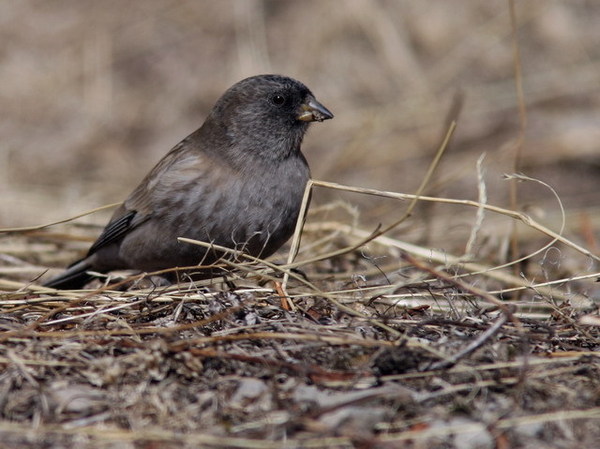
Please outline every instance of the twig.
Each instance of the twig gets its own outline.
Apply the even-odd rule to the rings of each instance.
[[[106,205],[90,210],[68,218],[54,222],[46,224],[27,227],[7,228],[0,228],[0,233],[26,232],[40,230],[53,226],[60,224],[69,222],[85,216],[90,215],[97,212],[108,209],[113,208],[123,203],[119,202]]]
[[[501,314],[492,326],[466,347],[454,355],[439,362],[432,363],[426,370],[436,370],[447,369],[453,366],[461,359],[467,356],[483,345],[488,340],[495,335],[506,322],[508,318],[506,314]]]

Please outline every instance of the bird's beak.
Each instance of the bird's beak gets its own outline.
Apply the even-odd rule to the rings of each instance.
[[[310,122],[316,121],[321,122],[328,119],[332,119],[334,117],[332,113],[325,107],[321,104],[313,97],[309,96],[305,102],[301,105],[296,119],[303,121]]]

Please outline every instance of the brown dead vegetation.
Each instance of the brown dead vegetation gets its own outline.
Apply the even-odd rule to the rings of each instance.
[[[510,1],[413,2],[321,1],[176,2],[65,2],[12,2],[2,5],[3,102],[5,111],[0,166],[0,226],[32,228],[0,234],[0,447],[147,448],[153,447],[312,448],[593,448],[600,439],[600,318],[598,312],[598,115],[600,99],[597,76],[600,10],[593,2],[568,3],[533,1],[516,5],[516,32],[511,31]],[[68,217],[99,204],[118,201],[175,141],[194,129],[219,93],[238,78],[260,72],[280,72],[305,80],[336,114],[334,121],[312,130],[304,145],[316,179],[311,206],[294,262],[286,258],[289,248],[267,263],[238,259],[227,279],[162,286],[148,274],[119,278],[108,288],[101,278],[86,290],[56,291],[39,287],[39,280],[80,256],[101,230],[107,211],[48,227],[36,226]],[[442,143],[453,119],[459,123],[447,146]]]

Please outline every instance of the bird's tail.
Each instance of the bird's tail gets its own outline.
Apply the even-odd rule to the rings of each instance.
[[[58,289],[70,290],[71,289],[80,289],[89,281],[95,277],[88,273],[88,270],[92,268],[90,263],[87,259],[83,259],[74,263],[65,270],[64,272],[44,283],[43,286]]]

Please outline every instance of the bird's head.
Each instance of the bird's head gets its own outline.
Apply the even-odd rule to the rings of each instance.
[[[208,119],[222,128],[228,139],[236,148],[271,158],[282,158],[299,151],[301,142],[310,122],[327,120],[333,118],[333,114],[317,100],[308,88],[300,82],[288,77],[277,75],[259,75],[242,80],[226,91],[216,104]]]

